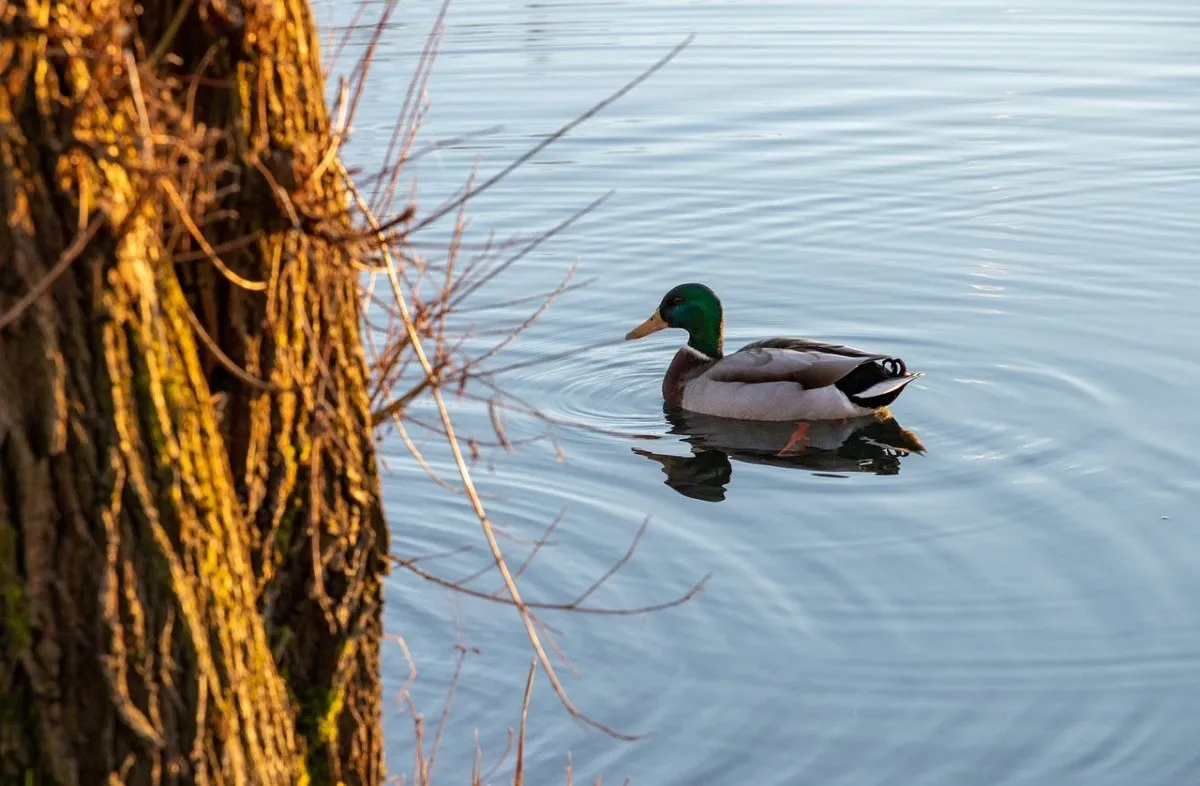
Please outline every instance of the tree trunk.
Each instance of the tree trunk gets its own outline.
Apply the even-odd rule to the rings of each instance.
[[[380,604],[387,545],[372,443],[354,264],[347,247],[353,231],[326,108],[314,26],[306,2],[257,0],[9,0],[0,9],[0,555],[0,783],[379,783],[382,779],[379,679]]]

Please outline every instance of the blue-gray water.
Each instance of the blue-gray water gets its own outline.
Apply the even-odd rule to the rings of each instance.
[[[596,777],[645,784],[1051,784],[1168,786],[1200,779],[1200,539],[1196,352],[1200,191],[1200,5],[1180,0],[1042,0],[1038,2],[737,2],[455,0],[429,91],[424,143],[500,124],[502,130],[426,157],[409,170],[423,209],[436,205],[463,182],[477,158],[486,176],[633,76],[694,30],[697,41],[665,70],[470,205],[468,239],[537,233],[612,188],[611,200],[480,291],[480,306],[552,288],[575,260],[592,286],[566,295],[491,366],[537,359],[619,337],[649,314],[671,284],[700,279],[724,298],[730,344],[790,333],[895,353],[926,374],[891,409],[927,452],[893,457],[870,443],[807,468],[773,466],[701,450],[673,489],[660,461],[634,452],[694,456],[662,414],[658,382],[680,338],[669,332],[541,363],[501,377],[503,386],[553,417],[604,429],[557,428],[563,463],[549,444],[484,450],[474,476],[497,523],[515,538],[533,539],[565,507],[555,541],[520,581],[531,599],[571,599],[621,555],[644,516],[652,520],[633,561],[590,601],[615,608],[665,601],[711,571],[710,589],[683,607],[635,618],[547,614],[580,676],[559,667],[575,703],[606,724],[654,737],[625,744],[571,722],[540,677],[529,722],[529,783],[561,783],[566,750],[573,751],[577,784]],[[482,650],[468,659],[436,766],[436,783],[467,783],[475,728],[490,764],[517,718],[530,651],[514,610],[452,595],[400,570],[388,580],[387,628],[405,637],[420,670],[413,695],[433,725],[452,669],[455,640]],[[453,579],[485,563],[478,525],[466,501],[432,482],[393,433],[380,442],[394,550],[403,557],[475,544],[477,551],[427,565]],[[364,168],[379,161],[437,5],[411,0],[383,39],[348,158]],[[399,647],[386,644],[388,767],[396,774],[411,766],[412,726],[395,694],[409,674]],[[451,399],[462,432],[489,438],[488,413],[479,405]],[[483,330],[524,318],[529,304],[462,316]],[[440,474],[456,478],[438,437],[413,430]],[[348,24],[354,9],[316,5],[323,25]],[[509,415],[513,436],[537,431],[527,419]],[[528,548],[501,540],[515,565]],[[499,585],[494,572],[476,582],[486,592]]]

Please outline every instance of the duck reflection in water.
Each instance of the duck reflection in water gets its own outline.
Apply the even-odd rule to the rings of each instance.
[[[752,421],[728,419],[665,406],[664,411],[671,426],[670,434],[682,434],[691,447],[692,456],[676,456],[636,448],[633,452],[659,463],[667,477],[666,484],[682,495],[703,501],[722,502],[732,475],[731,459],[832,475],[849,473],[898,474],[902,459],[914,453],[924,453],[924,447],[915,434],[901,427],[885,409],[869,417],[843,421],[813,421],[804,429],[789,421]],[[805,434],[803,441],[798,443],[794,436],[798,432]]]

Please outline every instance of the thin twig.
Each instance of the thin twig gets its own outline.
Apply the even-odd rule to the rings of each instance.
[[[391,203],[400,172],[406,161],[408,152],[415,137],[418,125],[413,101],[425,90],[444,31],[444,22],[451,0],[443,0],[411,79],[384,156],[382,171],[391,172],[387,182],[378,181],[368,203],[376,214]],[[396,147],[403,132],[405,138],[397,155]],[[394,165],[391,158],[395,153],[397,157]],[[411,109],[414,113],[410,120],[409,114]]]
[[[340,40],[334,50],[328,66],[330,69],[336,64],[345,48],[348,44],[354,30],[357,29],[367,9],[373,4],[366,0],[362,0],[359,4],[354,15],[349,24],[343,29],[343,33]],[[331,28],[331,34],[334,28]],[[365,59],[365,57],[359,59]]]
[[[524,257],[543,243],[568,228],[577,221],[595,210],[611,197],[614,191],[610,191],[596,199],[536,238],[519,251],[494,268],[479,280],[473,282],[454,298],[449,305],[453,307],[468,297],[482,286],[516,262]]]
[[[252,245],[263,237],[262,230],[256,229],[244,236],[212,247],[213,252],[219,254],[242,249]],[[173,263],[178,263],[194,261],[208,258],[204,251],[191,251],[174,254],[171,258]]]
[[[496,125],[489,127],[455,137],[450,137],[437,140],[408,155],[405,164],[411,164],[415,161],[427,155],[440,150],[458,146],[486,136],[497,134],[505,130],[503,125]]]
[[[609,339],[564,351],[541,356],[537,358],[491,369],[481,369],[478,373],[482,375],[494,376],[515,370],[558,360],[575,355],[587,353],[592,350],[616,345],[622,343],[623,339]]]
[[[445,726],[452,704],[458,682],[460,678],[464,662],[469,650],[460,647],[457,662],[448,688],[447,694],[435,733],[431,751],[427,762],[426,778],[430,777],[433,771]]]
[[[524,752],[526,736],[526,725],[537,664],[536,660],[531,662],[523,697],[517,741],[516,758],[513,782],[513,786],[521,786],[524,782]]]
[[[567,655],[564,649],[560,646],[554,638],[555,633],[561,635],[561,631],[554,628],[540,618],[535,616],[533,620],[539,631],[562,664],[566,668],[576,677],[581,676],[581,672],[574,664]]]
[[[481,783],[489,781],[495,774],[506,760],[513,747],[514,739],[513,729],[509,727],[508,732],[506,746],[489,771],[482,776]]]
[[[459,316],[465,313],[475,313],[484,311],[508,308],[534,301],[543,301],[552,294],[561,295],[593,285],[599,278],[593,277],[584,280],[562,285],[549,292],[542,292],[518,297],[506,300],[471,306],[463,305],[454,307],[454,315]]]
[[[549,539],[553,532],[562,521],[566,511],[566,507],[563,507],[547,527],[540,538],[535,542],[524,560],[514,573],[514,579],[521,577],[525,571],[534,560],[541,549],[550,542]],[[491,594],[498,597],[504,591],[504,587],[500,587]]]
[[[616,562],[599,578],[569,605],[578,606],[592,594],[631,559],[637,547],[647,528],[650,517],[646,517],[640,525],[625,554]]]
[[[445,558],[459,554],[473,552],[475,549],[471,546],[462,546],[457,548],[431,554],[421,555],[416,557],[400,558],[392,558],[399,567],[406,567],[416,563]]]
[[[357,67],[357,80],[353,95],[350,101],[344,128],[348,129],[352,123],[363,94],[370,65],[373,61],[375,50],[383,33],[386,29],[388,20],[398,4],[398,0],[387,0],[379,19],[376,23],[369,43],[364,53],[360,58]]]
[[[463,194],[460,198],[425,217],[410,230],[414,233],[433,223],[451,211],[457,209],[459,203],[473,198],[491,187],[550,145],[625,95],[659,71],[685,49],[695,39],[695,34],[691,34],[662,58],[624,86],[548,136],[494,175],[473,189]]]
[[[102,224],[107,218],[107,214],[101,209],[83,231],[79,233],[67,248],[63,251],[55,264],[31,289],[28,293],[17,301],[7,312],[0,316],[0,331],[17,320],[32,304],[38,300],[84,251]]]
[[[183,309],[188,320],[196,334],[204,345],[225,368],[237,378],[250,386],[264,391],[276,393],[285,392],[286,388],[263,380],[242,368],[225,353],[202,325],[189,304],[185,303]]]
[[[682,595],[669,601],[640,607],[614,609],[577,605],[573,603],[547,603],[532,601],[522,601],[522,605],[529,609],[564,611],[585,614],[612,616],[632,616],[664,610],[679,606],[698,596],[707,586],[712,574],[708,573]],[[423,579],[440,586],[474,597],[506,605],[516,606],[511,599],[494,596],[490,593],[476,590],[442,578],[409,564],[402,566]]]
[[[267,287],[266,282],[254,281],[249,280],[237,274],[224,263],[216,253],[190,215],[181,197],[170,180],[161,179],[161,184],[170,201],[175,208],[180,219],[193,237],[205,253],[210,262],[231,282],[245,289],[252,291],[264,291]]]

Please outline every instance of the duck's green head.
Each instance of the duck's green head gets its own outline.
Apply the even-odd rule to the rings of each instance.
[[[627,340],[638,339],[668,327],[684,329],[689,333],[688,346],[711,358],[722,358],[723,332],[724,324],[722,307],[719,299],[709,287],[698,283],[686,283],[673,288],[663,298],[653,315],[626,335]]]

